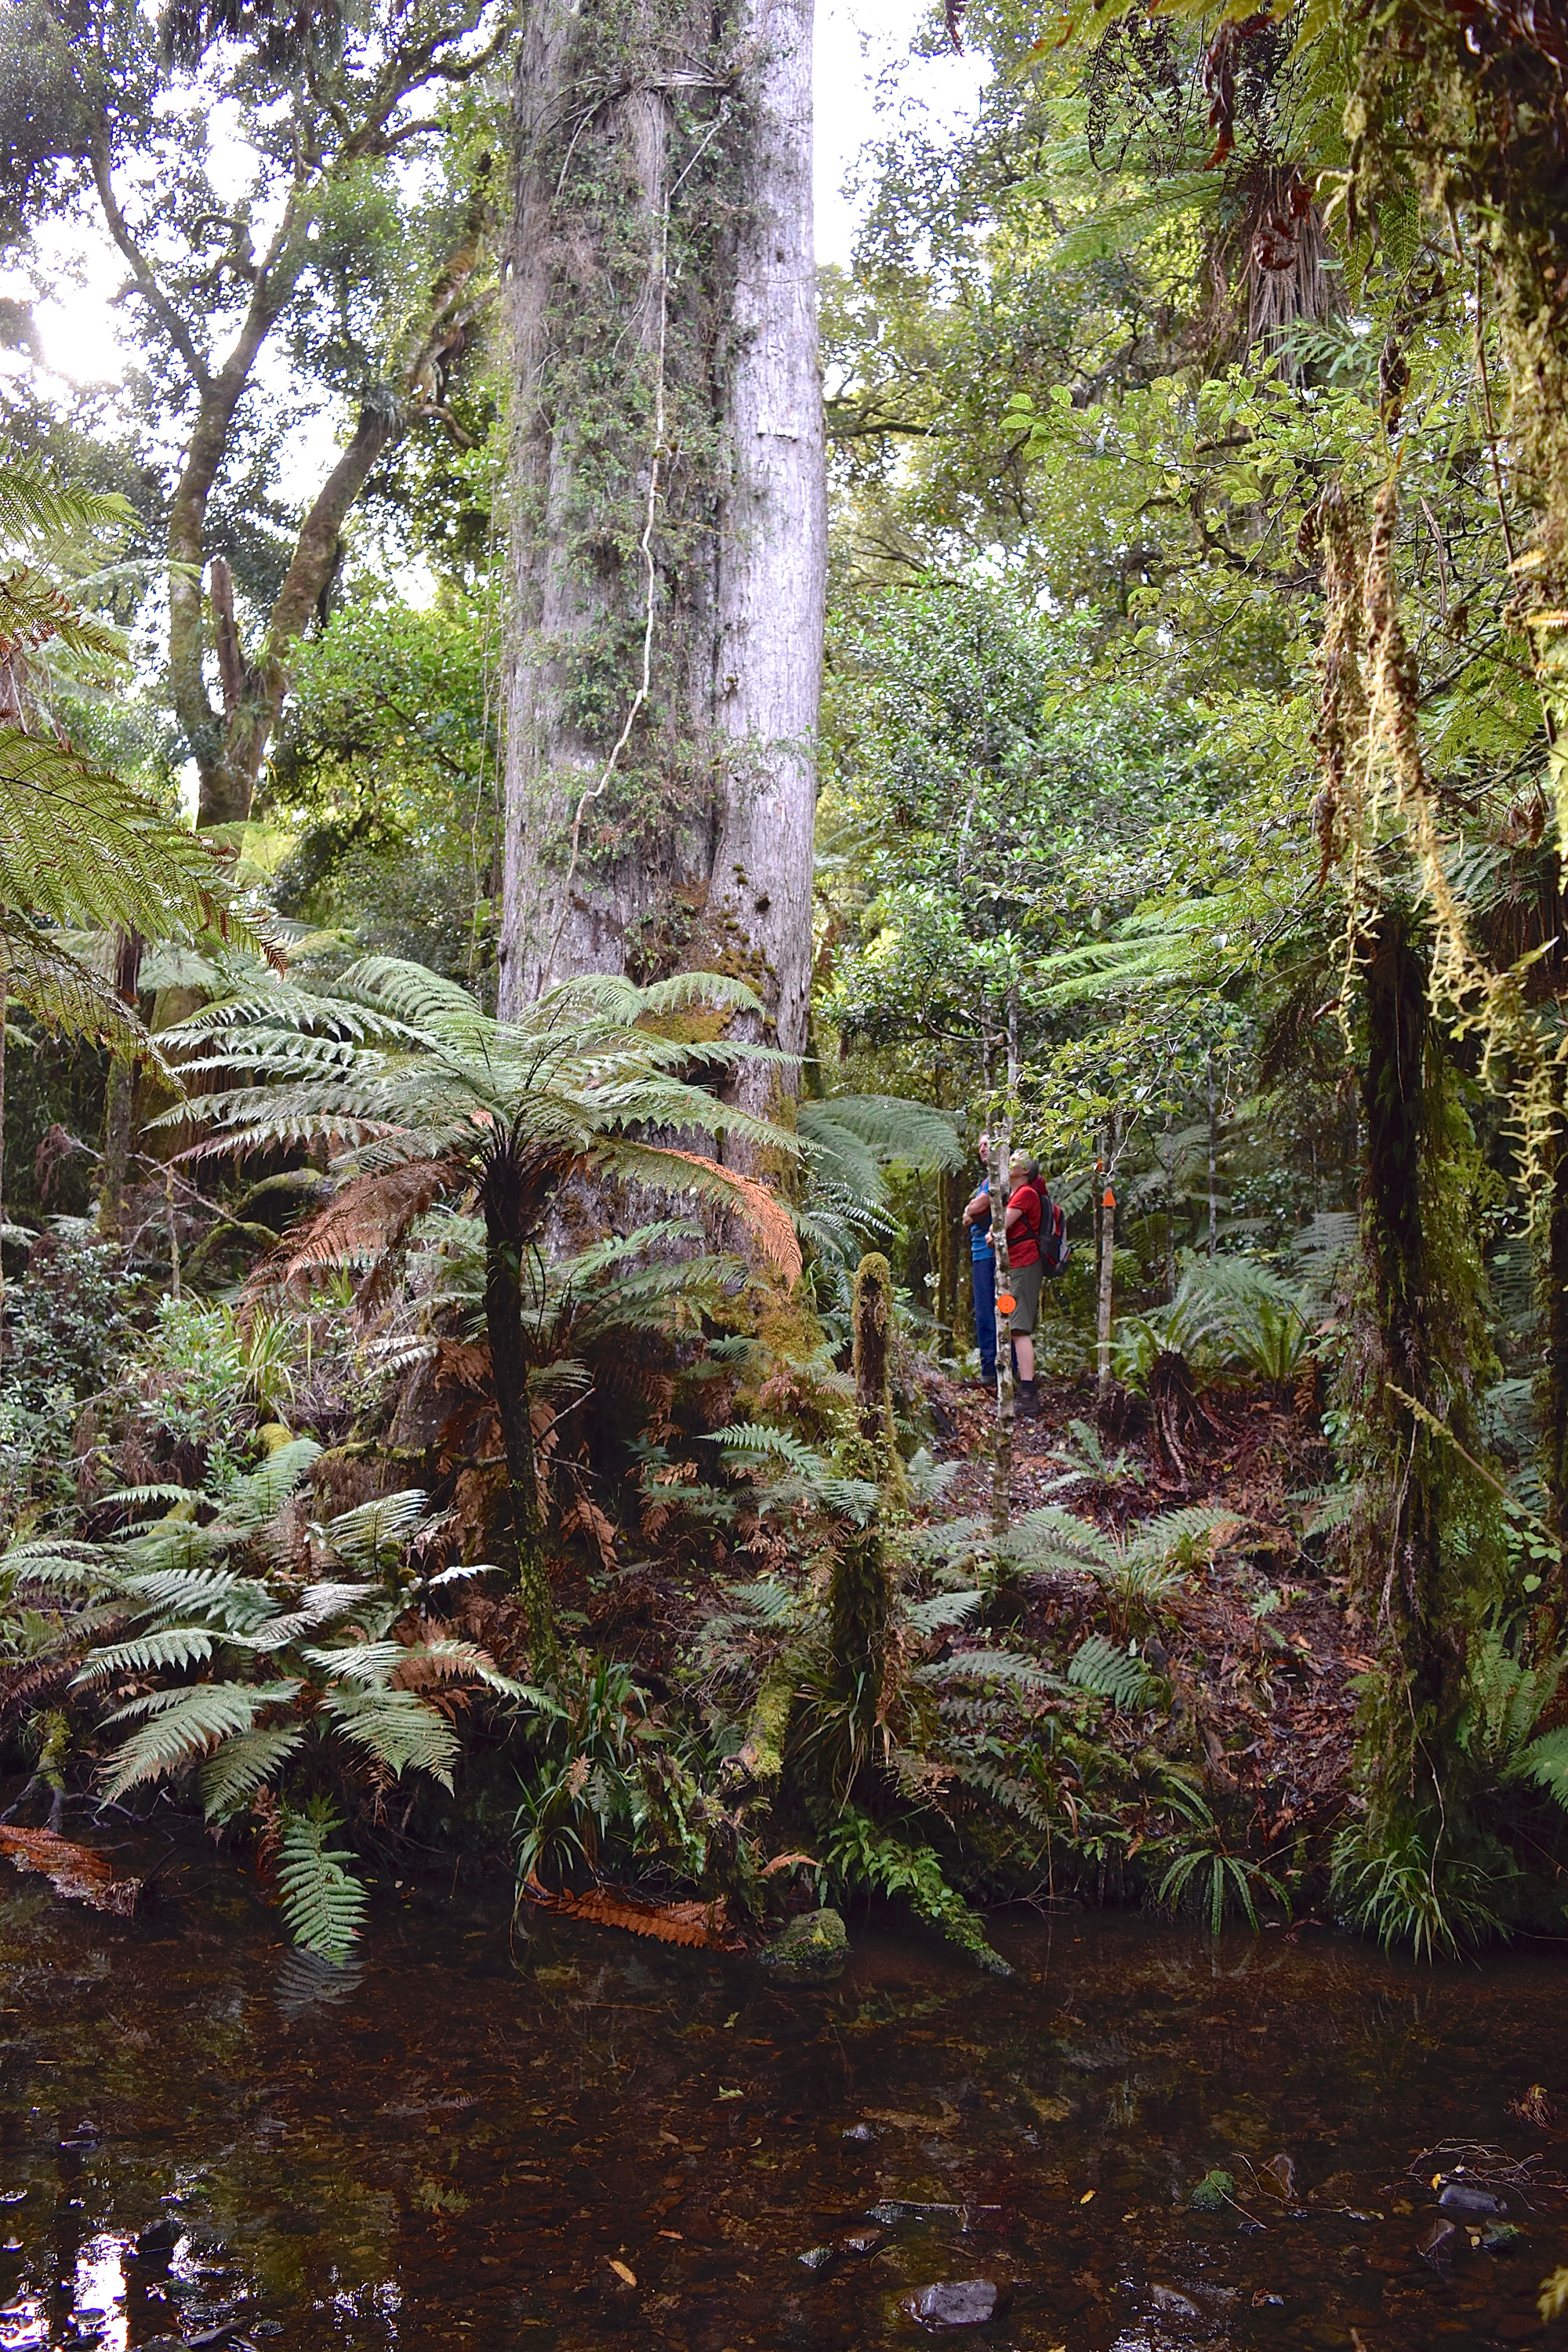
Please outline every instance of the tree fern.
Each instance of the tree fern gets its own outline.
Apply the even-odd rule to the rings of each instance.
[[[349,1852],[330,1843],[342,1825],[322,1801],[315,1799],[306,1812],[287,1814],[281,1834],[278,1874],[285,1924],[298,1945],[339,1966],[350,1953],[363,1926],[368,1900],[364,1887],[345,1866],[354,1858]]]

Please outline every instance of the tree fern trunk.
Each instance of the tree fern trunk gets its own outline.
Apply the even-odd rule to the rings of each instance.
[[[504,1162],[491,1170],[483,1195],[487,1241],[485,1305],[487,1328],[498,1411],[507,1464],[510,1513],[520,1600],[527,1618],[536,1672],[547,1672],[559,1662],[559,1647],[550,1581],[544,1508],[531,1423],[530,1360],[523,1318],[522,1259],[525,1244],[510,1168]]]
[[[886,1257],[875,1252],[862,1258],[854,1282],[853,1356],[858,1436],[839,1455],[842,1468],[876,1485],[879,1498],[865,1527],[843,1529],[829,1586],[828,1605],[829,1635],[836,1671],[849,1702],[856,1759],[864,1755],[879,1718],[885,1672],[886,1635],[891,1596],[883,1531],[883,1510],[901,1498],[902,1480],[894,1433],[889,1355],[892,1314],[892,1275]]]

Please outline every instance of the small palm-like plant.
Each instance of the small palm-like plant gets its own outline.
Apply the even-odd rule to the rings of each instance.
[[[491,1019],[462,987],[416,964],[374,957],[319,983],[251,968],[236,972],[233,985],[162,1040],[166,1051],[216,1088],[168,1115],[205,1128],[192,1156],[324,1143],[340,1151],[341,1187],[331,1203],[293,1234],[273,1270],[283,1281],[313,1268],[353,1263],[367,1269],[360,1297],[376,1297],[414,1227],[441,1200],[471,1192],[485,1228],[484,1314],[506,1460],[519,1585],[540,1672],[552,1668],[558,1648],[546,1562],[546,1519],[530,1419],[530,1382],[546,1288],[540,1244],[549,1213],[565,1180],[578,1170],[718,1202],[739,1213],[789,1280],[799,1272],[799,1252],[790,1217],[763,1182],[661,1137],[729,1136],[753,1150],[790,1151],[789,1137],[718,1099],[706,1087],[762,1050],[721,1038],[697,1045],[664,1034],[696,1006],[759,1014],[758,1000],[737,981],[690,973],[647,988],[594,974],[549,992],[511,1024]]]

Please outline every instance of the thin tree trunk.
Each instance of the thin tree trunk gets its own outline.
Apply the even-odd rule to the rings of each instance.
[[[1208,1256],[1212,1262],[1216,1254],[1217,1240],[1216,1124],[1214,1055],[1212,1045],[1207,1054],[1207,1166],[1208,1186]]]
[[[857,1439],[841,1455],[845,1469],[876,1486],[879,1497],[864,1526],[842,1528],[828,1591],[829,1637],[834,1665],[849,1701],[855,1737],[850,1777],[870,1743],[880,1709],[886,1663],[886,1631],[891,1605],[891,1588],[883,1535],[883,1507],[897,1498],[903,1481],[895,1443],[889,1370],[893,1277],[886,1257],[874,1252],[862,1258],[855,1281],[853,1312],[853,1370],[856,1393]]]
[[[1101,1399],[1108,1394],[1111,1384],[1111,1344],[1116,1207],[1113,1186],[1108,1181],[1104,1187],[1101,1203],[1100,1255],[1099,1270],[1097,1331],[1098,1388]]]
[[[1013,1373],[1011,1313],[1001,1302],[1010,1296],[1010,1263],[1005,1222],[1011,1153],[1011,1118],[1005,1118],[993,1131],[990,1165],[991,1228],[995,1255],[996,1313],[997,1409],[991,1519],[993,1534],[1005,1534],[1009,1524],[1016,1395]]]
[[[98,1215],[99,1230],[106,1240],[122,1241],[126,1238],[124,1194],[135,1150],[135,1111],[140,1058],[117,1050],[110,1059],[105,1112],[104,1147]],[[118,934],[116,970],[117,992],[128,1006],[135,1006],[143,943],[138,934]]]
[[[936,1307],[937,1321],[952,1347],[958,1346],[963,1285],[962,1273],[968,1257],[967,1229],[960,1220],[969,1194],[969,1181],[964,1170],[942,1170],[938,1172],[938,1284]]]
[[[1561,1066],[1554,1075],[1554,1097],[1551,1138],[1551,1181],[1545,1216],[1538,1234],[1538,1296],[1543,1330],[1543,1362],[1538,1389],[1542,1424],[1541,1464],[1549,1525],[1563,1551],[1553,1577],[1551,1601],[1554,1630],[1568,1621],[1568,1105],[1564,1101],[1564,1080]]]
[[[4,1231],[6,1220],[4,1201],[5,1171],[5,1030],[7,1005],[7,982],[4,971],[0,971],[0,1361],[4,1360],[7,1349],[7,1306],[3,1256]]]
[[[1167,1111],[1165,1122],[1164,1164],[1167,1213],[1165,1247],[1167,1295],[1168,1302],[1174,1301],[1176,1289],[1175,1199],[1174,1177],[1175,1157],[1173,1136],[1173,1112]]]

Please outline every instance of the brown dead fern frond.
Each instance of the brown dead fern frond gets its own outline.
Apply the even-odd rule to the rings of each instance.
[[[416,1224],[453,1186],[453,1171],[443,1160],[421,1159],[350,1179],[325,1207],[305,1222],[256,1270],[246,1288],[247,1298],[292,1286],[315,1268],[368,1267],[355,1303],[362,1314],[373,1311],[386,1286],[394,1261]]]

